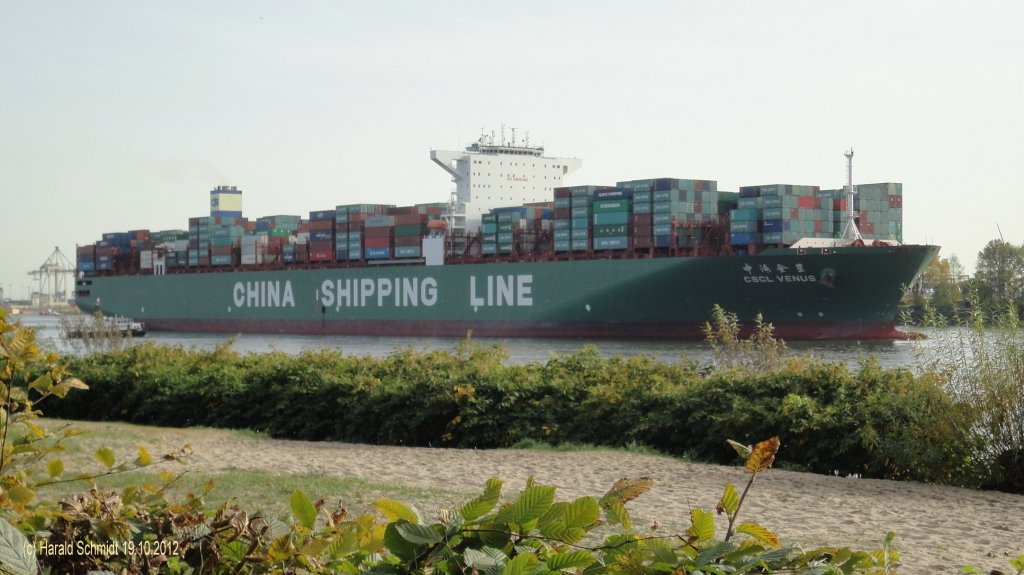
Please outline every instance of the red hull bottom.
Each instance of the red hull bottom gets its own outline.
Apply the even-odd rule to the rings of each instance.
[[[147,325],[148,330],[181,332],[340,335],[445,337],[464,337],[470,334],[481,337],[514,337],[600,339],[704,339],[703,323],[601,324],[577,322],[441,321],[435,320],[423,321],[386,320],[364,321],[355,320],[343,321],[276,320],[272,321],[248,320],[171,320],[149,319]],[[897,340],[910,339],[911,335],[901,332],[890,322],[794,322],[774,324],[776,337],[785,340]]]

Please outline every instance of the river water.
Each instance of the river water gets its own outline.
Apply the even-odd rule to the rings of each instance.
[[[458,338],[295,335],[267,334],[219,334],[172,332],[149,332],[144,339],[159,344],[208,350],[233,339],[233,349],[241,353],[277,351],[293,354],[309,349],[333,349],[352,355],[382,357],[407,348],[418,350],[453,350],[462,340]],[[591,345],[603,356],[646,354],[665,362],[678,362],[685,359],[703,364],[711,361],[712,354],[707,344],[700,341],[667,341],[545,339],[531,338],[473,338],[482,345],[500,344],[507,350],[509,363],[518,364],[547,361],[553,354],[568,354],[578,351],[585,345]],[[875,357],[881,366],[889,368],[902,367],[915,369],[919,351],[928,349],[941,333],[935,331],[932,338],[921,341],[850,341],[786,342],[791,353],[832,361],[842,361],[854,367],[868,357]],[[38,340],[47,348],[63,353],[74,353],[75,349],[59,338],[59,318],[51,316],[12,316],[8,319],[36,329]],[[929,334],[928,330],[914,329]]]

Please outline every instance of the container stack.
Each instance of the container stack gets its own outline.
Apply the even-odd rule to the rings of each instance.
[[[373,215],[363,221],[364,258],[368,260],[390,259],[392,255],[393,241],[393,235],[395,224],[395,216],[385,215]]]
[[[239,263],[236,247],[246,232],[240,218],[220,218],[220,223],[214,225],[211,231],[210,248],[210,266],[233,266]]]
[[[631,201],[632,192],[624,189],[598,190],[593,195],[592,209],[593,213],[592,222],[593,249],[597,251],[626,249],[630,247],[629,222],[632,210]]]
[[[422,254],[422,238],[426,230],[426,223],[428,216],[426,209],[418,205],[391,208],[388,213],[394,217],[394,245],[393,258],[400,259],[419,258]]]
[[[854,208],[857,215],[858,228],[864,238],[902,242],[902,183],[876,183],[855,186],[857,192],[854,198]],[[834,237],[841,235],[844,228],[846,212],[845,190],[822,190],[824,201],[831,199]]]
[[[366,220],[374,217],[388,214],[390,209],[395,206],[378,204],[351,204],[335,208],[340,209],[344,208],[348,215],[348,242],[348,259],[351,261],[364,259],[366,252],[366,248],[372,247],[365,244],[366,235],[365,226]],[[375,234],[382,234],[378,229]],[[379,236],[377,241],[372,243],[380,243]]]
[[[211,216],[209,217],[194,217],[189,219],[189,234],[188,267],[205,267],[210,265],[210,241],[212,237],[212,229],[215,224],[215,218]]]
[[[78,246],[76,252],[76,261],[77,269],[82,272],[91,272],[96,271],[96,245],[94,244],[83,246]]]
[[[572,192],[570,188],[566,187],[554,188],[554,210],[553,233],[553,250],[556,252],[567,252],[571,250],[571,222]]]
[[[335,225],[336,209],[310,211],[309,216],[308,257],[310,262],[316,262],[335,261]]]
[[[741,187],[738,208],[730,212],[730,244],[735,245],[762,244],[773,245],[788,245],[806,237],[831,237],[833,224],[831,203],[822,199],[819,187],[814,186],[774,184],[769,185]]]
[[[617,187],[633,191],[634,235],[634,245],[638,248],[649,247],[646,238],[646,227],[651,226],[650,246],[662,248],[672,247],[674,238],[677,246],[685,247],[692,246],[701,239],[701,224],[718,221],[719,214],[717,181],[667,178],[618,182]],[[644,214],[651,216],[649,225]],[[689,228],[681,233],[679,228]]]

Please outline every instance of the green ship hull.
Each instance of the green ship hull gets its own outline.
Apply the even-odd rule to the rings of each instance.
[[[98,275],[77,280],[76,302],[83,311],[125,316],[144,322],[149,330],[238,333],[282,333],[440,336],[553,337],[604,338],[701,338],[702,328],[716,303],[749,325],[758,314],[775,326],[777,335],[787,339],[896,339],[904,336],[895,327],[901,294],[938,252],[938,246],[909,245],[820,249],[771,249],[752,256],[720,256],[466,264],[433,266],[405,265],[300,268],[253,271],[240,269],[160,275]]]

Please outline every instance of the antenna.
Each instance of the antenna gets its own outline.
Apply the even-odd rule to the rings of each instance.
[[[996,223],[997,229],[1000,239],[1000,241],[1005,243],[1004,240],[1001,230],[998,223]]]
[[[510,127],[510,128],[512,132],[512,147],[515,147],[516,143],[516,128],[514,127]]]
[[[854,209],[854,198],[855,192],[852,175],[852,159],[854,154],[852,148],[845,153],[847,160],[847,169],[848,175],[845,195],[847,206],[846,220],[843,232],[842,239],[859,240],[864,241],[856,224],[856,213]]]

